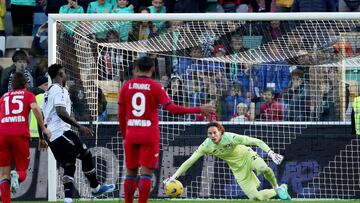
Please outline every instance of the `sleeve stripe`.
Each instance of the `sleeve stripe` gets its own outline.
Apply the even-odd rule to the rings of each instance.
[[[165,109],[173,102],[171,101],[170,101],[166,103],[164,107]]]

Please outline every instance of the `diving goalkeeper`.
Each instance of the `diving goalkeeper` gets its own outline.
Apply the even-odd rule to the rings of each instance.
[[[199,147],[190,158],[185,161],[175,173],[172,177],[164,181],[165,185],[168,180],[175,179],[188,170],[200,157],[207,154],[211,154],[225,161],[229,166],[242,190],[249,199],[263,201],[261,200],[266,200],[278,195],[281,200],[290,200],[291,198],[287,191],[287,185],[285,184],[278,186],[273,170],[269,167],[261,157],[249,147],[245,145],[252,145],[260,147],[263,150],[268,153],[269,157],[278,165],[282,162],[284,156],[274,153],[269,147],[269,146],[262,141],[258,139],[229,132],[225,132],[223,125],[217,122],[212,122],[207,125],[207,133],[208,137]],[[254,171],[264,176],[272,185],[273,189],[266,189],[259,191],[256,189],[260,186],[260,182],[254,172]]]

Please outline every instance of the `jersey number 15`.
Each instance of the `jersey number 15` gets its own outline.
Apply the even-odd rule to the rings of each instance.
[[[11,104],[17,104],[17,108],[13,109],[11,109],[11,113],[14,114],[18,114],[22,112],[24,107],[23,102],[24,96],[22,95],[17,95],[12,97]],[[7,96],[4,98],[5,104],[5,115],[9,115],[10,113],[10,98],[11,97]],[[12,105],[13,107],[16,105]]]

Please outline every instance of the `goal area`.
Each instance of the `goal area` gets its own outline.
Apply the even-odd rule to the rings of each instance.
[[[159,167],[154,176],[151,198],[164,198],[162,180],[172,175],[176,170],[196,149],[206,137],[205,125],[208,121],[217,120],[222,122],[228,131],[261,139],[275,151],[285,156],[283,166],[275,166],[262,150],[254,148],[274,170],[280,183],[287,183],[292,196],[296,198],[360,199],[360,164],[359,139],[350,132],[350,116],[354,99],[359,95],[358,85],[360,78],[360,13],[204,13],[200,14],[49,14],[49,64],[58,63],[65,67],[68,80],[66,84],[72,101],[75,118],[94,128],[96,132],[93,138],[81,137],[92,151],[100,183],[116,183],[116,190],[107,197],[112,198],[124,198],[123,183],[125,175],[124,156],[121,137],[118,127],[118,115],[117,100],[123,83],[136,75],[135,60],[142,56],[149,56],[155,60],[154,79],[161,83],[174,103],[185,106],[214,105],[218,115],[173,115],[159,107],[161,138],[161,149]],[[206,156],[179,180],[183,182],[185,190],[181,198],[237,199],[245,197],[226,163],[216,157]],[[49,155],[48,184],[48,199],[52,201],[63,197],[62,171]],[[75,183],[78,198],[91,198],[90,188],[81,171],[81,164],[77,163]],[[264,179],[260,188],[270,187]]]

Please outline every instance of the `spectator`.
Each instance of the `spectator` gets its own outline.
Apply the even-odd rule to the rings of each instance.
[[[61,9],[61,6],[65,5],[69,2],[66,0],[46,0],[47,2],[45,9],[45,14],[48,15],[50,13],[59,13],[60,7]]]
[[[13,25],[13,35],[18,36],[31,36],[32,34],[33,21],[33,17],[35,10],[36,0],[29,0],[25,1],[11,0],[11,14]]]
[[[207,4],[207,0],[195,0],[197,1],[191,0],[167,0],[165,4],[166,4],[167,10],[170,13],[204,13],[206,12]]]
[[[230,121],[235,122],[239,122],[250,121],[251,119],[250,115],[248,113],[248,106],[244,103],[239,103],[237,106],[237,110],[236,114],[234,114],[230,120]]]
[[[315,105],[310,107],[311,113],[311,118],[316,121],[339,121],[339,118],[336,117],[335,110],[334,96],[334,92],[330,86],[328,81],[326,80],[328,79],[323,79],[325,80],[320,81],[319,89],[320,90],[315,93],[317,93],[316,97],[316,101],[312,101],[313,105],[314,103]]]
[[[229,50],[230,54],[238,54],[236,53],[247,51],[247,50],[243,45],[243,38],[240,33],[233,33],[235,34],[231,35],[230,48]]]
[[[245,7],[244,4],[240,5],[241,1],[242,0],[218,0],[217,3],[217,12],[222,13],[226,12],[224,13],[244,12],[248,12],[248,9],[247,4]]]
[[[106,97],[101,88],[99,86],[98,88],[98,92],[97,90],[98,94],[98,121],[107,121],[107,102]]]
[[[285,106],[286,113],[285,118],[286,121],[309,121],[309,116],[310,108],[309,110],[310,90],[309,86],[304,78],[304,72],[299,69],[294,69],[291,74],[291,80],[290,87],[282,93],[283,102]]]
[[[181,78],[177,75],[172,75],[170,81],[170,88],[168,89],[168,93],[169,97],[173,100],[174,104],[178,105],[182,105],[186,103],[186,98],[183,91],[183,87]]]
[[[68,2],[68,4],[61,6],[59,10],[59,13],[84,13],[84,10],[82,6],[78,5],[78,4],[77,0],[67,0]]]
[[[271,8],[272,0],[263,0],[264,5],[265,3],[265,8],[260,8],[259,11],[262,12],[271,12]]]
[[[277,12],[290,12],[291,10],[292,5],[294,0],[276,0],[276,4]]]
[[[15,72],[22,72],[25,76],[27,78],[27,82],[29,87],[33,87],[33,78],[29,70],[27,69],[28,65],[28,61],[29,59],[27,55],[23,50],[20,49],[15,51],[12,57],[13,65],[12,65],[4,70],[2,74],[1,85],[1,95],[10,90],[12,90],[12,83],[11,81],[13,76]]]
[[[105,0],[98,0],[93,2],[92,2],[88,5],[87,12],[88,13],[111,13],[113,9],[113,5]]]
[[[187,74],[188,76],[192,76],[193,74],[193,70],[200,69],[197,67],[202,65],[200,63],[199,65],[197,58],[201,58],[202,56],[202,52],[200,48],[198,47],[193,47],[191,48],[186,50],[191,58],[180,57],[177,65],[179,65],[175,68],[174,72],[179,75]]]
[[[129,37],[129,32],[131,32],[132,28],[132,22],[130,21],[122,21],[118,29],[119,34],[119,38],[121,42],[127,42]],[[113,13],[134,13],[133,7],[131,6],[127,7],[128,3],[128,1],[126,0],[117,0],[117,6],[114,8]]]
[[[149,38],[154,37],[158,35],[157,30],[154,25],[152,21],[138,21],[138,22],[134,24],[131,35],[129,37],[131,41],[135,41],[146,40]],[[140,13],[150,13],[150,12],[149,8],[145,7],[141,7],[139,10]]]
[[[252,8],[252,12],[259,12],[260,8],[258,3],[257,0],[242,0],[241,2],[242,6],[243,4],[250,5]]]
[[[5,23],[6,7],[6,0],[0,0],[0,36],[5,36]]]
[[[48,28],[48,26],[47,22],[46,22],[39,27],[37,32],[33,40],[31,48],[29,53],[33,56],[47,56],[48,50],[48,41],[47,36],[44,36],[47,32]],[[43,36],[45,37],[45,39],[41,41],[41,37]]]
[[[163,0],[152,0],[152,6],[148,6],[150,13],[166,13],[166,6],[165,8]],[[158,32],[161,33],[165,31],[166,25],[166,21],[153,21],[155,28],[157,28]]]
[[[48,77],[44,76],[38,76],[40,77],[36,78],[34,87],[29,90],[34,94],[36,99],[36,103],[41,107],[42,105],[45,91],[48,89]],[[29,117],[30,127],[30,131],[31,137],[39,137],[37,122],[35,118],[35,116],[33,112],[31,112]]]
[[[73,111],[75,119],[81,121],[87,121],[91,120],[90,110],[85,96],[86,96],[82,85],[81,82],[76,81],[75,84],[69,87],[69,91],[70,99],[73,105]]]
[[[335,0],[294,0],[291,10],[291,12],[336,12],[336,9]]]
[[[360,1],[358,0],[339,0],[339,12],[360,12]]]
[[[258,87],[261,89],[269,88],[273,88],[275,95],[279,95],[280,94],[282,90],[287,88],[290,81],[290,69],[289,65],[285,64],[263,64],[259,66],[260,71],[259,71],[257,76],[258,82]]]
[[[283,25],[282,27],[281,21],[275,20],[274,21],[270,21],[269,25],[267,27],[267,32],[264,32],[268,35],[265,35],[266,41],[274,41],[279,38],[283,35],[285,31]]]
[[[147,7],[151,6],[151,1],[149,0],[129,0],[129,6],[133,8],[134,11],[140,11],[138,10],[142,7]]]
[[[226,55],[226,49],[224,45],[220,44],[216,45],[215,45],[213,49],[213,53],[214,57],[221,57]]]
[[[226,120],[227,120],[233,116],[237,111],[237,105],[240,103],[244,103],[245,99],[242,97],[241,96],[241,91],[242,87],[241,84],[237,83],[238,84],[234,83],[230,86],[230,90],[227,97],[225,99],[226,116]]]
[[[273,89],[271,88],[266,88],[264,94],[264,98],[265,102],[261,105],[260,110],[260,119],[266,121],[282,121],[283,119],[284,112],[284,108],[282,104],[277,102],[275,98],[275,93]]]

